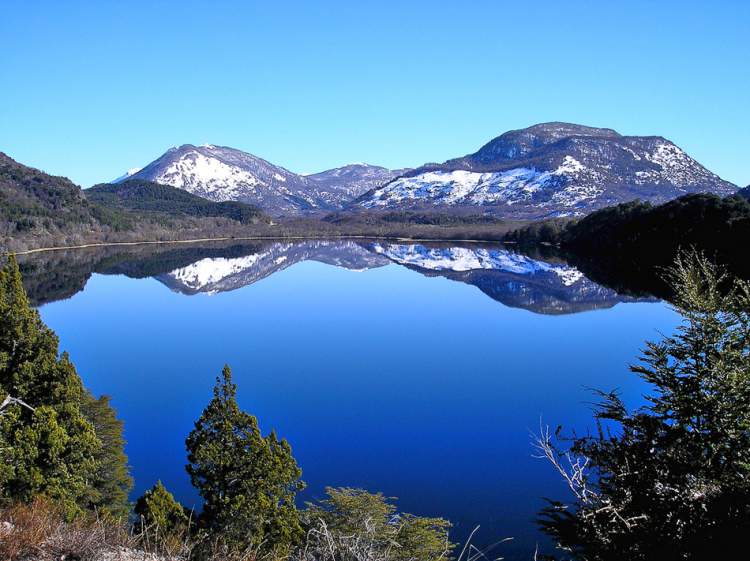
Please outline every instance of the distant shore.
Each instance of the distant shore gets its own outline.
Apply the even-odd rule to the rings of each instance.
[[[153,240],[118,242],[100,242],[74,245],[37,248],[20,251],[8,252],[14,255],[25,255],[46,252],[92,248],[97,247],[129,246],[171,244],[187,244],[224,241],[274,241],[297,240],[344,240],[349,239],[354,240],[361,239],[407,242],[452,243],[516,243],[514,242],[506,242],[495,239],[456,239],[388,236],[350,235],[315,235],[307,236],[297,235],[295,236],[234,236],[210,237],[180,240]]]

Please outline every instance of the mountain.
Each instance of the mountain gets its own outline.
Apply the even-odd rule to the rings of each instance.
[[[636,199],[661,203],[688,193],[703,192],[727,195],[736,191],[737,187],[710,172],[667,139],[656,136],[624,136],[613,130],[563,123],[544,123],[524,129],[507,132],[484,145],[477,152],[439,164],[427,164],[361,196],[351,205],[351,209],[414,209],[480,207],[504,218],[531,219],[559,216],[580,216],[597,209]]]
[[[736,194],[748,200],[750,200],[750,185],[739,190]]]
[[[145,180],[176,187],[212,201],[237,201],[252,204],[274,215],[294,215],[314,211],[327,211],[339,209],[353,198],[393,178],[396,172],[364,164],[348,166],[309,176],[300,175],[248,153],[236,149],[207,144],[199,146],[187,144],[173,148],[143,168],[112,182],[116,183],[129,178]]]
[[[143,180],[130,178],[126,181],[116,184],[100,184],[84,191],[87,199],[107,207],[134,211],[165,212],[171,215],[185,215],[203,217],[224,217],[246,224],[256,223],[263,219],[263,214],[257,207],[244,203],[232,201],[213,202],[178,188]]]
[[[128,177],[135,179],[141,179],[175,187],[212,201],[237,201],[249,203],[277,214],[295,214],[305,210],[329,207],[327,203],[315,190],[316,185],[306,178],[247,153],[232,148],[209,145],[197,146],[186,144],[170,149],[160,157]]]
[[[348,198],[347,202],[373,189],[381,186],[411,170],[407,169],[393,170],[364,163],[356,163],[305,176],[329,189],[343,192]]]

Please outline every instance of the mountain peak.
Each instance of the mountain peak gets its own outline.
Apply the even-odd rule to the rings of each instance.
[[[623,136],[614,130],[609,128],[602,128],[557,121],[534,124],[528,128],[506,132],[505,135],[522,132],[525,132],[559,138],[570,136],[616,137]]]
[[[542,147],[559,141],[563,139],[574,137],[609,138],[621,138],[621,135],[612,129],[604,128],[599,128],[563,122],[548,122],[534,125],[523,129],[511,130],[495,138],[483,146],[475,153],[465,157],[479,164],[503,159],[512,160],[526,155]]]
[[[474,153],[439,164],[431,164],[417,169],[373,192],[366,194],[353,204],[366,208],[414,208],[479,206],[505,218],[536,219],[554,216],[578,216],[606,206],[637,199],[661,203],[688,193],[705,192],[726,195],[734,192],[737,187],[710,172],[665,138],[656,136],[624,136],[613,130],[559,122],[550,122],[507,132],[493,139]]]

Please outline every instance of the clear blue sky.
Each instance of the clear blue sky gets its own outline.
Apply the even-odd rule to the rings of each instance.
[[[147,164],[171,146],[186,143],[214,143],[246,150],[297,172],[312,172],[358,160],[392,167],[411,166],[466,154],[504,131],[546,121],[561,120],[614,128],[625,134],[665,135],[717,174],[740,185],[750,184],[750,5],[747,0],[716,2],[503,2],[415,2],[404,1],[258,2],[79,2],[3,0],[0,16],[0,149],[20,161],[69,178],[84,186],[113,178],[126,169]]]

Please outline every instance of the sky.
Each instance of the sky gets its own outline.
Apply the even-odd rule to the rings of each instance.
[[[750,184],[750,3],[746,0],[705,2],[441,1],[196,2],[190,1],[73,2],[3,0],[0,15],[0,150],[22,163],[70,178],[84,187],[118,177],[128,168],[144,166],[174,145],[211,143],[241,149],[303,174],[362,160],[396,169],[468,154],[505,131],[548,121],[564,121],[613,128],[624,134],[666,136],[716,174],[739,185]]]

